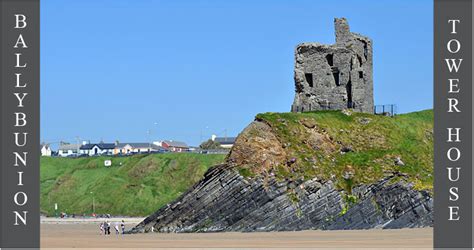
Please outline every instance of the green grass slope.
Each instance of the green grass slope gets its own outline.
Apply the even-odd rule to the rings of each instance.
[[[145,216],[150,214],[160,207],[175,199],[202,178],[207,169],[212,166],[223,162],[225,155],[207,155],[187,153],[167,154],[139,155],[124,157],[97,157],[73,159],[69,158],[61,158],[41,157],[41,198],[41,209],[42,213],[52,216],[54,215],[54,203],[58,204],[59,210],[70,214],[91,214],[93,196],[95,200],[95,211],[99,214],[109,213],[114,215]],[[105,167],[103,162],[108,159],[112,159],[112,167]]]
[[[256,119],[269,125],[283,147],[289,160],[296,159],[294,164],[282,164],[278,166],[272,166],[271,172],[275,174],[276,178],[287,179],[310,179],[316,177],[333,180],[341,188],[349,192],[354,185],[363,183],[367,184],[379,180],[388,174],[396,172],[405,174],[418,190],[432,190],[433,176],[433,110],[427,110],[390,117],[359,113],[354,113],[347,115],[339,111],[326,111],[295,113],[265,113],[257,115]],[[329,146],[325,148],[318,148],[308,142],[313,134],[323,135]],[[257,166],[240,168],[241,173],[251,176],[259,171]],[[344,178],[344,173],[352,170],[353,178]],[[398,157],[402,160],[404,164],[395,164]],[[351,148],[346,152],[341,152],[343,148]]]

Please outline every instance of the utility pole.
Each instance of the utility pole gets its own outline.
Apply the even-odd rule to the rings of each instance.
[[[200,139],[200,143],[204,142],[203,141],[203,130],[201,127]],[[206,132],[209,128],[209,126],[205,126],[205,127]]]
[[[80,149],[80,137],[78,136],[76,136],[77,146],[77,150],[76,154],[79,155],[80,151],[79,153]]]
[[[152,151],[152,136],[151,138],[152,130],[154,128],[151,128],[147,130],[148,139],[149,143],[148,153],[151,153]],[[158,123],[159,122],[154,122],[154,126],[157,127]]]
[[[151,130],[149,129],[148,128],[147,132],[149,144],[148,153],[152,152],[151,151]]]
[[[57,219],[58,215],[58,205],[56,202],[54,206],[55,212],[55,216]]]
[[[92,192],[89,193],[92,194],[92,205],[93,213],[95,216],[95,200],[94,193]]]

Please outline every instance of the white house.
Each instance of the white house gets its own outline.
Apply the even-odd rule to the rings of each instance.
[[[46,156],[50,157],[52,153],[52,151],[49,145],[50,144],[46,144],[45,143],[41,144],[41,156]]]
[[[218,142],[221,146],[223,148],[228,149],[232,148],[233,144],[235,143],[236,137],[217,137],[216,135],[212,135],[211,138],[212,141]]]
[[[141,153],[143,153],[160,152],[165,151],[165,149],[160,146],[156,145],[152,143],[116,143],[116,145],[114,151],[114,155],[119,154]]]
[[[81,144],[74,144],[62,143],[64,144],[60,144],[58,151],[58,156],[65,157],[72,155],[76,155],[79,154],[79,149],[80,151]]]
[[[86,154],[90,156],[105,155],[111,155],[114,153],[115,143],[105,143],[101,142],[101,143],[92,143],[83,144],[80,148],[80,154]]]

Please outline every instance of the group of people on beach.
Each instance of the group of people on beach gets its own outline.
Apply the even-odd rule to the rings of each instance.
[[[103,221],[105,222],[100,223],[99,227],[100,229],[100,234],[109,235],[111,234],[111,231],[112,223],[107,220]],[[120,234],[124,234],[125,230],[125,224],[123,219],[120,224],[120,230],[119,227],[119,222],[115,222],[114,226],[115,232],[116,235]]]

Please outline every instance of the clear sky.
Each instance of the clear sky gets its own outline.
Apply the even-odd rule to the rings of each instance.
[[[84,140],[134,142],[167,139],[181,140],[195,146],[212,134],[235,136],[261,112],[288,112],[294,97],[293,67],[295,46],[302,42],[335,43],[333,17],[347,17],[352,31],[372,37],[374,44],[374,95],[376,104],[397,104],[400,113],[432,108],[433,98],[432,90],[433,80],[432,64],[433,50],[432,1],[394,0],[376,1],[372,0],[354,1],[275,0],[271,1],[217,1],[87,0],[77,1],[50,0],[41,2],[41,139],[46,142],[75,141],[77,136]]]

